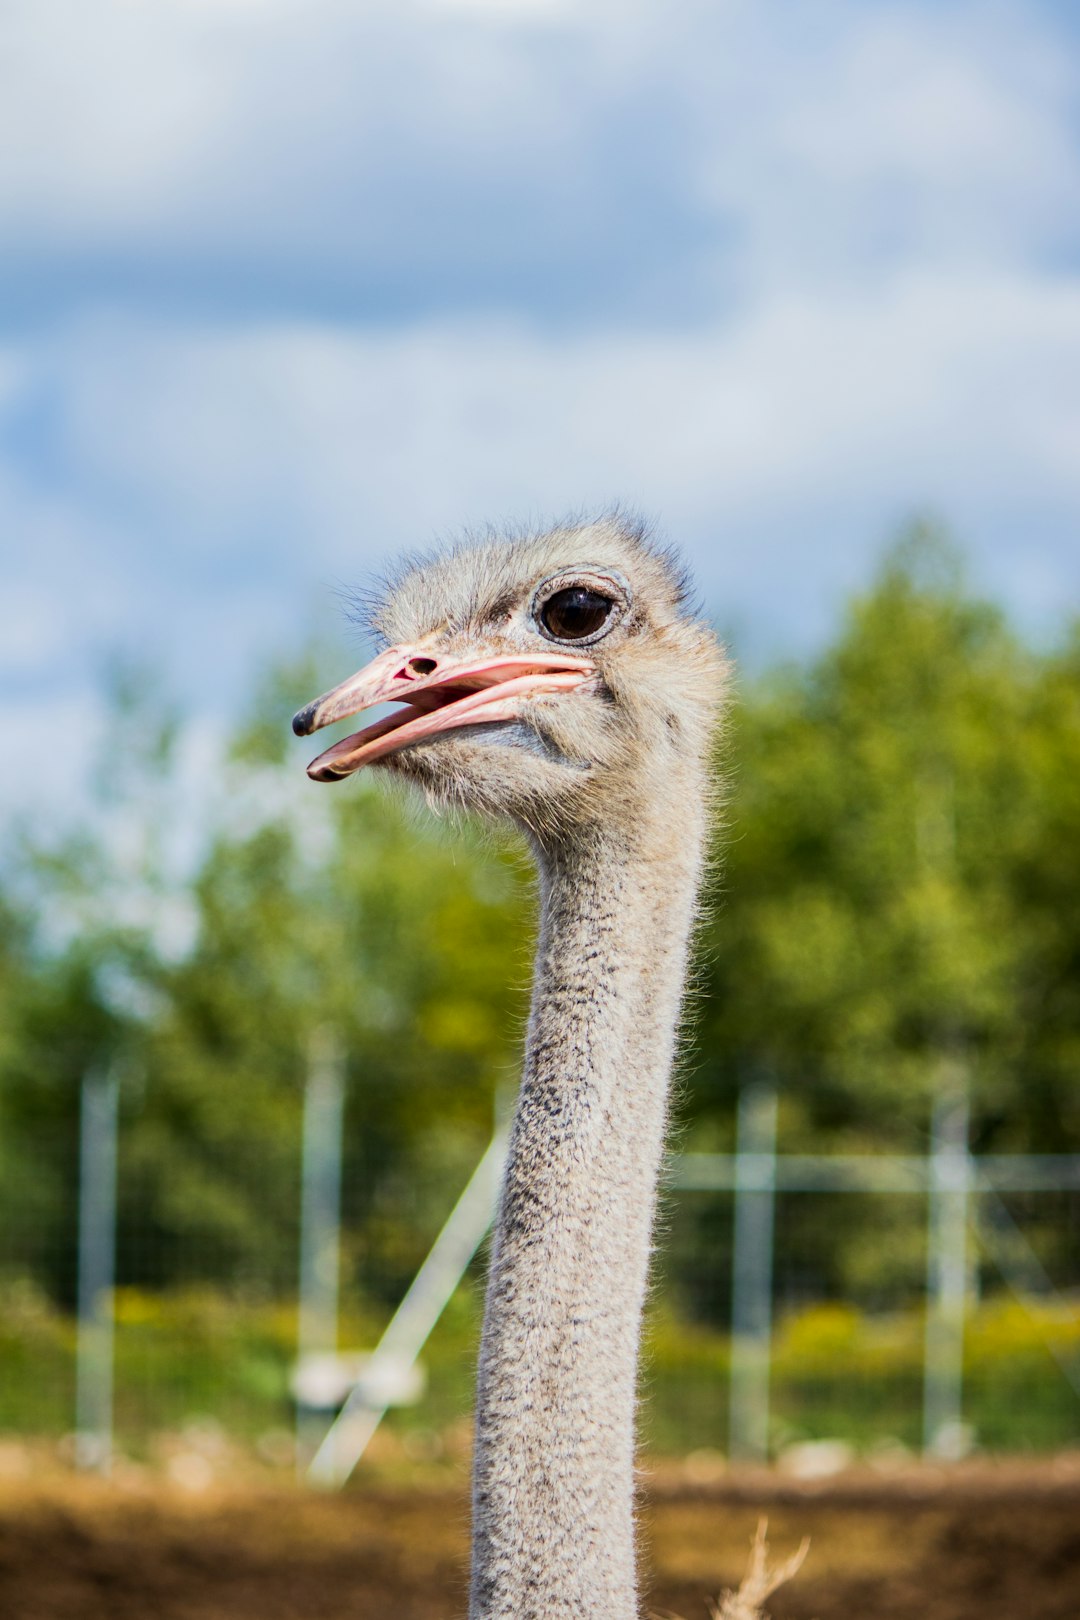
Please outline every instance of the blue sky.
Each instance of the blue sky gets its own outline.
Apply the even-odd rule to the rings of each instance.
[[[58,792],[17,765],[58,730],[69,739],[73,787],[101,724],[97,671],[110,648],[151,659],[211,742],[269,656],[295,648],[317,623],[347,664],[355,649],[334,618],[333,583],[361,579],[393,552],[471,524],[625,501],[647,512],[691,556],[707,603],[755,660],[813,650],[898,523],[919,508],[939,512],[966,546],[974,575],[1032,635],[1054,634],[1080,596],[1080,49],[1068,6],[875,0],[663,0],[6,0],[0,23],[0,680],[11,731],[0,803],[30,805]]]

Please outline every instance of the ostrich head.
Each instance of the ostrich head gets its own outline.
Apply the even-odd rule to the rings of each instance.
[[[300,736],[376,704],[401,701],[404,708],[333,745],[308,767],[313,780],[332,783],[374,763],[416,783],[437,803],[507,816],[542,840],[630,809],[626,794],[654,789],[669,799],[683,762],[700,762],[708,748],[726,666],[712,634],[686,607],[687,581],[671,556],[650,544],[641,527],[616,517],[533,535],[485,539],[410,563],[377,604],[372,624],[388,647],[364,669],[299,712],[292,725]]]

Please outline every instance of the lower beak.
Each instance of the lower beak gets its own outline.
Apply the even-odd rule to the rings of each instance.
[[[595,666],[587,659],[540,653],[505,655],[476,660],[448,657],[419,646],[399,646],[389,649],[356,674],[297,713],[292,724],[297,735],[307,735],[335,721],[388,701],[401,701],[405,708],[338,742],[308,765],[308,776],[321,783],[341,780],[368,764],[429,737],[471,725],[518,719],[520,699],[572,690],[595,674]]]

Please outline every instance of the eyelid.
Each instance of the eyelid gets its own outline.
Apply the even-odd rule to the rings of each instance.
[[[617,570],[584,564],[579,567],[559,571],[538,584],[533,594],[532,609],[534,615],[550,597],[565,589],[583,589],[609,597],[620,613],[625,613],[631,605],[632,597],[628,581]]]

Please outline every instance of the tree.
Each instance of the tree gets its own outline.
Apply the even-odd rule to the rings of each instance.
[[[1062,656],[1042,658],[1019,644],[1000,610],[969,593],[958,556],[942,535],[920,524],[889,550],[869,591],[850,606],[838,641],[809,667],[775,670],[742,690],[727,751],[730,786],[720,899],[706,935],[695,1076],[688,1107],[694,1139],[730,1143],[733,1094],[748,1078],[767,1072],[780,1088],[782,1147],[788,1150],[926,1149],[931,1098],[963,1069],[971,1090],[976,1147],[1057,1150],[1076,1145],[1077,917],[1074,865],[1061,857],[1078,840],[1079,687],[1075,637]],[[804,1200],[787,1245],[801,1288],[849,1287],[854,1277],[914,1280],[923,1264],[917,1212],[875,1199],[861,1213],[857,1229],[844,1230],[841,1203]]]
[[[488,1138],[498,1088],[516,1072],[532,944],[531,875],[520,850],[444,828],[372,780],[316,789],[302,775],[309,747],[288,735],[290,710],[325,683],[310,659],[267,675],[225,761],[191,788],[175,714],[145,678],[121,670],[114,680],[109,754],[83,831],[59,843],[28,837],[0,895],[0,1153],[0,1193],[12,1215],[12,1252],[69,1298],[78,1084],[90,1066],[121,1065],[121,1277],[151,1285],[200,1280],[285,1292],[294,1286],[302,1095],[312,1041],[329,1025],[344,1050],[347,1073],[347,1263],[355,1283],[387,1301],[398,1295]],[[729,792],[718,906],[703,931],[683,1107],[690,1143],[730,1145],[735,1093],[750,1075],[769,1072],[781,1088],[783,1148],[925,1148],[931,1099],[951,1065],[968,1073],[977,1147],[1058,1151],[1080,1147],[1080,626],[1049,654],[1022,646],[999,609],[973,595],[949,543],[924,525],[900,539],[819,659],[744,682],[726,743]],[[829,1291],[865,1276],[888,1277],[882,1247],[893,1243],[895,1277],[909,1277],[921,1262],[918,1237],[890,1237],[887,1205],[852,1226],[827,1199],[813,1201],[790,1244],[802,1288]],[[32,1145],[33,1189],[10,1192]]]

